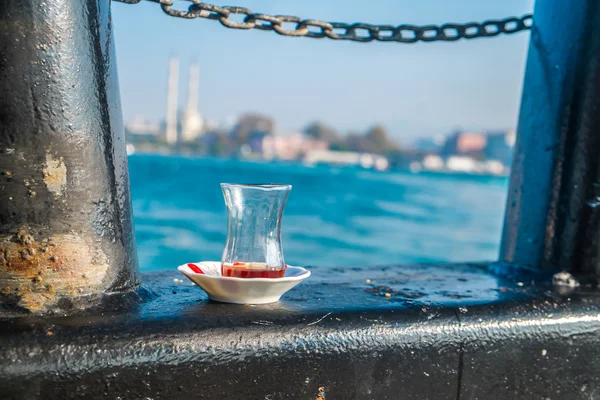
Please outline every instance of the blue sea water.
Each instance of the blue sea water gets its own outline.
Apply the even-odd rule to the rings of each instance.
[[[492,260],[497,257],[507,188],[507,178],[422,173],[416,174],[400,171],[380,172],[358,169],[326,166],[308,167],[299,164],[252,162],[235,160],[149,155],[134,155],[129,158],[131,187],[136,235],[140,266],[143,271],[168,269],[189,261],[220,260],[226,237],[226,211],[219,184],[223,182],[244,183],[284,183],[293,185],[282,222],[282,241],[286,262],[292,265],[347,266],[351,265],[456,261],[477,261]]]

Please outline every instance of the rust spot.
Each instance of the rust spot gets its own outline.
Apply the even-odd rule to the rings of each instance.
[[[17,242],[25,246],[31,246],[34,242],[33,236],[29,235],[29,234],[27,229],[22,228],[17,232],[16,239]]]
[[[52,294],[32,293],[25,293],[20,296],[19,306],[31,311],[42,310],[47,302],[52,299],[53,295]]]
[[[20,250],[19,253],[22,259],[28,261],[33,259],[33,257],[29,254],[28,250],[30,249],[23,249],[25,250]]]
[[[325,388],[323,387],[319,387],[317,396],[315,400],[325,400]]]
[[[103,289],[102,282],[108,270],[108,260],[99,245],[93,240],[86,240],[78,235],[70,234],[55,235],[51,238],[35,240],[27,228],[22,228],[12,236],[0,237],[0,294],[4,296],[0,301],[18,305],[32,311],[43,311],[55,304],[59,296],[76,296],[99,292]],[[45,247],[41,243],[48,243],[52,247]]]
[[[53,294],[55,293],[55,286],[52,284],[47,284],[46,287],[46,291],[47,289],[48,293]]]
[[[56,196],[62,196],[67,182],[67,169],[62,158],[55,158],[50,154],[46,154],[46,165],[42,172],[44,182],[49,190]]]

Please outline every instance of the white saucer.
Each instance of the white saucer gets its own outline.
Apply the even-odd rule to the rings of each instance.
[[[282,295],[311,275],[310,271],[300,267],[288,266],[283,278],[247,278],[223,277],[221,273],[221,262],[205,261],[203,262],[189,263],[179,266],[178,270],[207,293],[210,299],[220,302],[240,304],[264,304],[277,302]],[[198,268],[202,273],[194,272],[193,267]]]

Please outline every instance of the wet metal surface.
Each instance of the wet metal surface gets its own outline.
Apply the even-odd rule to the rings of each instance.
[[[585,399],[600,389],[600,367],[592,360],[599,355],[600,321],[599,293],[589,285],[560,291],[547,282],[508,280],[487,273],[487,265],[457,264],[344,268],[312,268],[313,277],[288,293],[279,303],[260,306],[218,304],[207,300],[206,295],[175,271],[146,274],[144,279],[155,298],[139,302],[129,311],[111,309],[67,317],[17,317],[0,319],[0,384],[7,398],[86,398],[159,399],[315,399],[321,392],[328,399],[393,399],[520,398]],[[567,359],[558,377],[560,357]]]
[[[139,284],[129,197],[127,161],[119,100],[109,2],[103,1],[74,2],[63,0],[42,3],[32,0],[8,0],[0,2],[0,112],[0,305],[21,308],[36,312],[84,307],[97,303],[101,293],[128,290]]]
[[[578,291],[572,294],[563,296],[546,292],[545,300],[521,304],[492,305],[482,308],[472,308],[460,315],[460,327],[463,343],[461,399],[593,399],[600,398],[600,367],[598,363],[600,340],[600,309],[597,292],[592,295]]]

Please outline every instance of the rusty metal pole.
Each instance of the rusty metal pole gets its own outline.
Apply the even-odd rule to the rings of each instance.
[[[17,307],[36,312],[59,309],[88,307],[108,293],[132,291],[139,283],[130,202],[128,173],[110,15],[110,2],[105,0],[59,0],[44,2],[33,0],[3,0],[0,5],[0,147],[0,302],[6,307]]]
[[[565,270],[578,273],[600,276],[600,154],[600,2],[593,0],[567,1],[554,0],[536,2],[518,128],[518,133],[510,184],[500,258],[501,262],[547,270]]]

